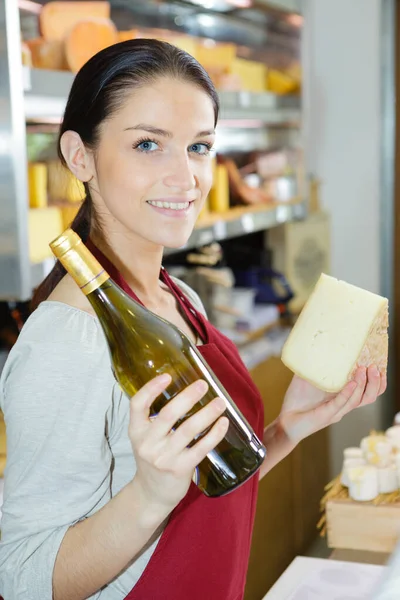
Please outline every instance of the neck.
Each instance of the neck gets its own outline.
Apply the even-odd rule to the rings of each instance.
[[[159,277],[162,260],[163,248],[131,235],[125,235],[120,232],[115,235],[108,233],[106,239],[96,231],[92,231],[91,238],[93,242],[101,251],[113,264],[120,273],[129,286],[142,298],[155,298],[160,295],[160,286]]]

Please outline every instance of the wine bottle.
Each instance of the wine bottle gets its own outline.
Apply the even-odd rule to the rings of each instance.
[[[107,340],[114,376],[125,394],[130,398],[149,380],[166,372],[173,378],[170,385],[153,403],[150,410],[150,417],[156,417],[162,407],[190,384],[201,378],[207,381],[209,387],[208,391],[192,410],[176,423],[175,428],[217,396],[225,399],[226,409],[223,414],[229,419],[229,428],[224,438],[196,468],[193,479],[201,491],[209,497],[218,497],[231,492],[255,474],[265,458],[266,450],[248,423],[189,337],[176,326],[146,308],[127,294],[114,282],[74,231],[68,229],[50,244],[52,251],[75,281],[90,302],[97,315]],[[192,441],[191,446],[208,432],[209,428]]]

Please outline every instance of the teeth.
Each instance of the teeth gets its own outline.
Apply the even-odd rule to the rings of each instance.
[[[165,208],[175,210],[183,210],[188,208],[190,203],[191,202],[175,203],[156,201],[148,201],[148,203],[154,206],[161,208]]]

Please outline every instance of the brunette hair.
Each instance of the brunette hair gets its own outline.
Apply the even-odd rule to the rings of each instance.
[[[202,66],[188,53],[168,43],[152,39],[135,39],[115,44],[99,52],[88,61],[77,74],[71,87],[58,137],[58,154],[63,166],[67,168],[60,146],[60,141],[64,132],[71,130],[78,133],[86,147],[94,150],[98,143],[101,124],[122,106],[127,92],[151,82],[161,77],[169,77],[192,83],[207,93],[213,103],[216,123],[218,119],[219,101],[217,92],[209,76]],[[85,182],[85,198],[75,218],[70,226],[85,242],[88,238],[93,224],[100,229],[93,206],[88,184]],[[52,270],[36,290],[31,301],[31,310],[35,309],[39,304],[47,298],[66,273],[64,268],[58,260]]]

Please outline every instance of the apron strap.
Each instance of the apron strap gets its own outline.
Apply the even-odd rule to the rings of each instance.
[[[172,279],[167,272],[164,267],[161,267],[160,274],[160,279],[170,290],[176,299],[187,319],[203,343],[208,343],[208,331],[205,319],[195,308],[179,287]],[[125,280],[122,275],[114,265],[89,238],[86,243],[87,247],[108,273],[114,282],[121,287],[121,289],[137,302],[144,306],[143,302],[138,297]]]
[[[173,280],[164,267],[161,267],[161,279],[169,288],[180,305],[185,314],[187,319],[196,331],[203,343],[209,343],[209,329],[207,326],[207,321],[203,315],[194,307],[192,303],[182,290]]]

